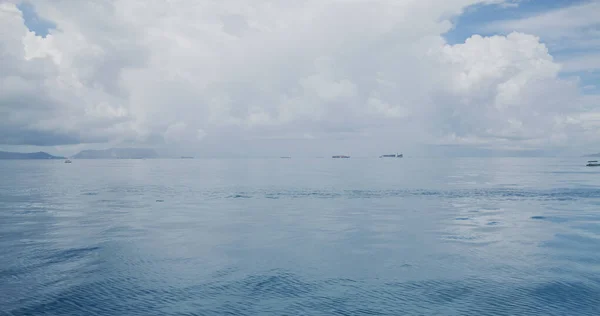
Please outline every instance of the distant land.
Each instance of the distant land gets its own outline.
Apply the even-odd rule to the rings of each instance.
[[[600,157],[600,153],[595,153],[597,154],[591,154],[585,155],[582,157]]]
[[[138,148],[112,148],[104,150],[85,150],[80,152],[71,158],[78,159],[135,159],[154,158],[158,158],[158,154],[156,153],[154,149]]]
[[[17,159],[21,160],[42,159],[65,159],[64,157],[54,156],[49,154],[45,152],[25,153],[9,152],[0,151],[0,159]]]

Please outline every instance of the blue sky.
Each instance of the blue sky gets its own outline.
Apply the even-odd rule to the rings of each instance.
[[[25,2],[18,5],[18,7],[21,11],[23,15],[23,18],[28,29],[36,33],[36,35],[44,37],[48,34],[50,30],[57,26],[52,22],[39,17],[35,10],[35,7],[29,3]]]
[[[484,26],[493,21],[504,20],[509,20],[525,18],[545,12],[579,4],[590,2],[589,0],[523,0],[515,3],[517,6],[487,5],[475,5],[469,8],[459,17],[455,20],[455,28],[445,35],[448,42],[452,44],[460,43],[475,33],[482,35],[494,35],[495,32],[486,31]]]

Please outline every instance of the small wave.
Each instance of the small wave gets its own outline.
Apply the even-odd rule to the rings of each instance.
[[[72,248],[64,250],[61,250],[53,252],[45,258],[45,263],[50,264],[63,262],[70,261],[80,258],[82,258],[101,249],[100,247],[85,247],[81,248]]]
[[[482,189],[432,190],[423,190],[418,189],[414,190],[299,190],[273,190],[247,191],[224,195],[226,199],[237,198],[247,198],[284,199],[315,198],[316,199],[333,199],[337,198],[352,199],[372,199],[391,198],[414,197],[437,197],[447,199],[457,199],[470,198],[485,199],[489,201],[499,200],[508,201],[532,200],[547,201],[569,201],[583,199],[600,199],[600,190],[596,189],[562,189],[552,190],[498,189]],[[220,196],[218,192],[204,193],[212,197]]]
[[[339,315],[438,315],[449,314],[472,315],[570,315],[574,311],[583,316],[599,315],[600,309],[597,299],[600,292],[600,284],[592,282],[585,283],[556,280],[545,282],[500,282],[485,278],[445,279],[427,279],[415,281],[362,281],[344,278],[311,279],[285,271],[271,271],[232,278],[231,274],[215,275],[213,279],[190,286],[163,286],[151,282],[145,283],[124,276],[98,279],[55,292],[46,292],[21,302],[21,306],[7,310],[9,315],[31,315],[35,314],[54,315],[226,315],[312,315],[316,314]]]

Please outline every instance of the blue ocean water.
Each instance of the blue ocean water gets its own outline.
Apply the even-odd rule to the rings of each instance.
[[[0,315],[600,315],[600,168],[587,168],[581,159],[488,158],[484,159],[351,159],[105,160],[74,160],[71,165],[58,161],[0,161]]]

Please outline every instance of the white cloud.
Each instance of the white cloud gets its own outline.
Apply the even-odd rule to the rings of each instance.
[[[382,101],[375,96],[371,96],[367,101],[367,106],[372,113],[385,116],[383,117],[398,118],[406,117],[409,115],[408,110],[402,107],[394,106]]]
[[[49,145],[74,143],[111,142],[205,146],[245,139],[280,139],[283,135],[325,145],[344,139],[357,148],[366,143],[397,143],[404,144],[448,142],[496,146],[510,144],[522,147],[560,145],[582,132],[555,121],[580,110],[578,84],[558,78],[560,68],[537,37],[520,33],[491,37],[474,36],[463,44],[447,45],[441,36],[451,28],[450,20],[470,5],[480,3],[504,3],[500,1],[457,0],[362,1],[310,0],[299,2],[263,1],[119,0],[53,1],[33,0],[32,4],[40,16],[58,26],[42,39],[25,28],[22,16],[13,4],[0,4],[0,114],[0,143]],[[597,127],[587,124],[586,131]]]
[[[579,55],[571,56],[561,61],[563,68],[563,72],[574,72],[591,71],[595,71],[600,70],[600,54],[585,54],[583,55]]]
[[[570,74],[585,71],[595,71],[600,69],[600,20],[600,1],[594,0],[535,14],[519,19],[493,22],[486,26],[487,31],[507,33],[515,31],[538,35],[551,49],[555,53],[561,54],[560,61],[564,64],[563,71]]]
[[[207,135],[207,134],[204,130],[200,129],[199,128],[196,132],[196,138],[199,142],[200,141],[206,137]]]
[[[169,143],[175,142],[179,142],[185,138],[187,138],[186,137],[188,133],[186,130],[187,128],[187,124],[183,122],[178,122],[169,126],[165,132],[164,135],[165,140]]]
[[[450,66],[453,71],[447,72],[447,86],[443,94],[432,111],[441,111],[445,113],[436,117],[439,125],[444,127],[446,133],[458,139],[470,139],[474,137],[480,141],[486,140],[487,144],[502,143],[508,141],[514,144],[521,143],[526,144],[532,140],[550,138],[554,135],[562,132],[554,122],[555,118],[578,109],[572,102],[578,102],[579,94],[576,83],[557,78],[560,66],[553,61],[546,48],[536,37],[519,33],[512,33],[507,36],[496,36],[490,37],[472,36],[464,44],[446,45],[440,52],[439,59],[445,64]]]

